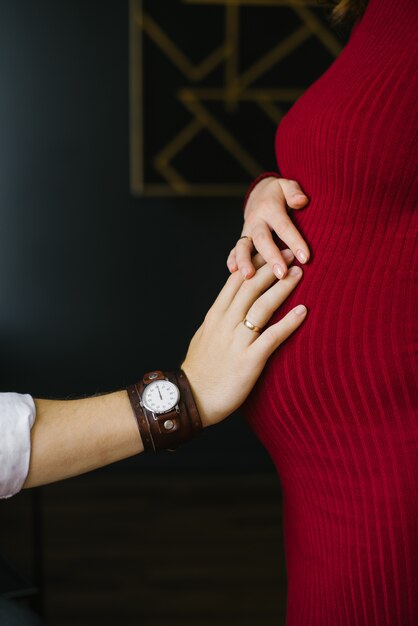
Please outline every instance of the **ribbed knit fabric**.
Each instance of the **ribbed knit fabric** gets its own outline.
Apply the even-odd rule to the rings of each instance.
[[[277,167],[284,177],[297,180],[311,200],[307,208],[289,213],[311,249],[311,260],[304,267],[303,280],[271,321],[276,321],[300,302],[309,308],[305,323],[272,355],[265,372],[243,408],[248,421],[269,452],[277,468],[283,491],[284,528],[288,582],[287,626],[415,626],[418,622],[417,551],[418,533],[417,478],[418,474],[417,377],[417,225],[417,69],[418,2],[414,0],[371,0],[363,17],[356,25],[344,50],[322,77],[309,88],[284,117],[276,132]]]

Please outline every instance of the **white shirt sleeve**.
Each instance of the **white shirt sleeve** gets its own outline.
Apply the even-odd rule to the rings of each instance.
[[[30,433],[35,420],[35,406],[33,398],[29,395],[25,395],[13,393],[0,393],[0,498],[5,498],[15,495],[23,486],[29,470],[31,443]]]

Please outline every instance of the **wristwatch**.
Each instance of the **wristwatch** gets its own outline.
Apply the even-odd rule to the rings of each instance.
[[[202,423],[187,376],[183,370],[165,372],[158,370],[146,373],[139,382],[126,388],[136,418],[144,449],[148,451],[173,450],[199,433],[202,429]]]

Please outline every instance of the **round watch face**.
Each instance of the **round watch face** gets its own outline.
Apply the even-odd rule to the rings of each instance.
[[[142,402],[147,409],[155,413],[164,413],[170,411],[177,405],[180,396],[178,387],[167,380],[158,380],[147,385],[142,396]]]

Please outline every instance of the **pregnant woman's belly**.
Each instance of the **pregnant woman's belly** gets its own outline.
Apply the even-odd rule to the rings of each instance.
[[[378,62],[373,38],[365,41],[363,31],[374,24],[369,12],[337,62],[291,109],[278,128],[275,144],[281,175],[298,181],[311,200],[306,209],[291,212],[292,219],[311,249],[311,261],[303,266],[305,276],[272,321],[276,321],[300,302],[309,308],[305,323],[271,356],[264,373],[244,407],[245,417],[270,453],[279,473],[284,495],[284,520],[288,581],[288,626],[412,626],[417,618],[417,489],[418,461],[416,361],[417,211],[416,156],[414,142],[417,80],[412,68],[410,51],[401,55],[402,40],[396,40],[396,50],[385,44]],[[371,0],[368,10],[377,9],[378,0]],[[355,56],[356,46],[361,47],[361,55]]]
[[[416,220],[410,210],[365,206],[360,208],[354,198],[351,208],[325,204],[321,198],[313,198],[308,208],[295,214],[294,221],[308,242],[312,255],[301,282],[272,321],[276,321],[300,302],[306,305],[309,313],[303,325],[272,356],[262,377],[244,408],[248,421],[269,452],[279,472],[283,490],[288,581],[288,624],[294,626],[355,625],[352,610],[360,611],[358,625],[410,625],[414,602],[413,577],[417,575],[412,555],[417,553],[417,464],[416,323]]]

